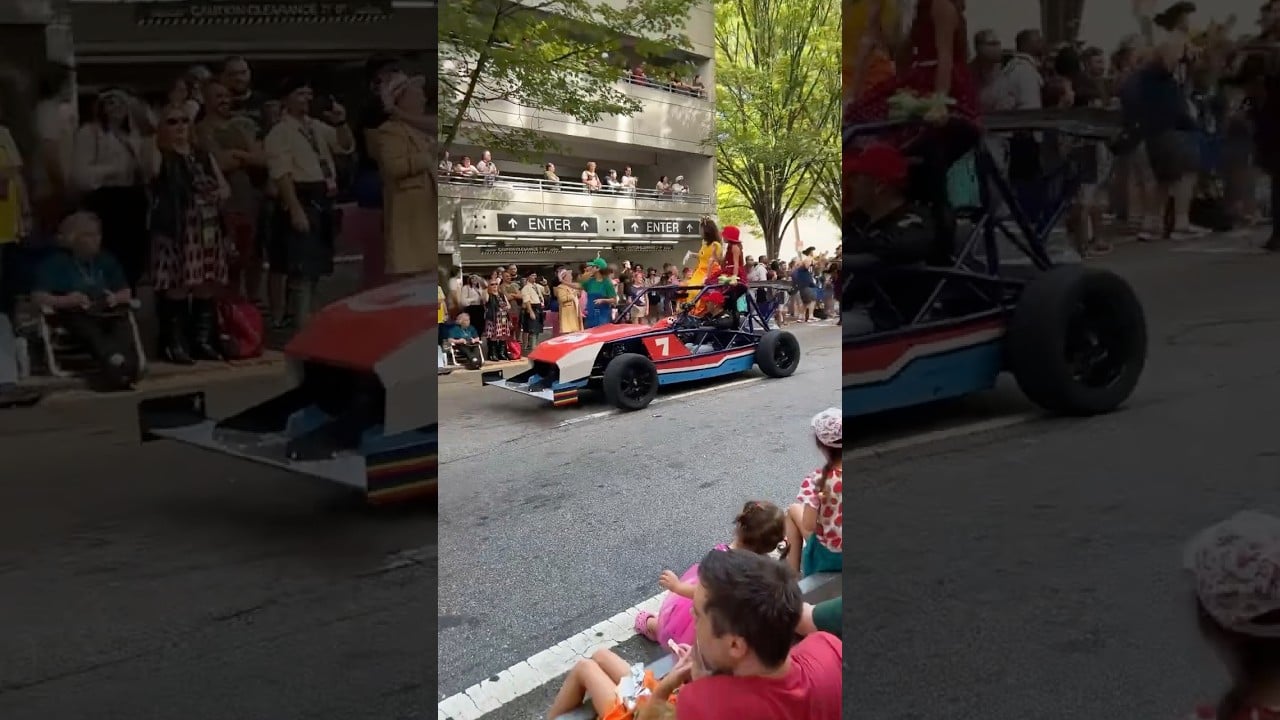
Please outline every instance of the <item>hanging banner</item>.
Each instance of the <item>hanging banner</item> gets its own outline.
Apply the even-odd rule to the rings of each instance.
[[[359,2],[340,2],[329,0],[312,0],[265,2],[228,2],[204,0],[183,0],[179,2],[146,2],[135,5],[135,17],[138,25],[250,25],[296,23],[355,23],[383,21],[390,18],[392,13],[392,0],[367,0]]]

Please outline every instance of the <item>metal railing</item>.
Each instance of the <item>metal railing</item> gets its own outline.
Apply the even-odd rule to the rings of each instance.
[[[640,78],[630,75],[623,78],[623,82],[634,85],[651,88],[689,97],[704,99],[708,98],[705,88],[679,87],[668,82],[654,80],[646,77]]]
[[[648,188],[613,186],[605,184],[598,190],[590,188],[582,182],[561,179],[556,181],[507,175],[473,176],[459,175],[456,170],[451,174],[440,174],[439,181],[444,184],[496,189],[522,190],[619,198],[699,204],[709,204],[713,201],[710,194],[685,192],[675,193],[670,191],[662,192]]]

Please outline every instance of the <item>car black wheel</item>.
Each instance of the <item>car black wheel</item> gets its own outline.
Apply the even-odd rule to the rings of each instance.
[[[1064,266],[1052,269],[1032,281],[1023,292],[1007,334],[1008,365],[1027,397],[1048,411],[1069,415],[1093,415],[1113,411],[1128,400],[1138,383],[1146,362],[1147,334],[1143,307],[1128,282],[1108,271],[1077,266]]]
[[[780,378],[792,375],[797,369],[801,354],[799,342],[794,335],[789,332],[778,330],[770,330],[762,336],[755,354],[756,363],[767,376],[774,378]]]
[[[657,395],[658,387],[658,376],[656,368],[652,361],[644,355],[633,353],[625,353],[612,359],[606,367],[603,378],[603,387],[607,401],[621,409],[630,411],[642,409],[650,404]]]

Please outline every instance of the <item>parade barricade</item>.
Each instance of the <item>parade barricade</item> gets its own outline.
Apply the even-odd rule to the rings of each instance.
[[[841,573],[818,573],[801,579],[799,584],[804,602],[814,604],[839,597],[842,591]],[[670,653],[646,665],[645,669],[653,673],[654,679],[661,679],[675,667],[676,657]],[[596,714],[589,700],[573,712],[560,716],[559,720],[595,720]]]

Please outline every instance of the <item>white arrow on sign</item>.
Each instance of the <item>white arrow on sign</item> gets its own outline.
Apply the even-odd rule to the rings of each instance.
[[[513,228],[513,229],[517,227],[518,223],[516,219],[512,218],[508,221],[508,223],[509,227]]]
[[[690,234],[693,230],[693,225],[691,224],[687,224],[686,227],[686,232]]]
[[[581,224],[581,227],[584,232],[588,230],[590,226],[588,221],[583,220]]]
[[[633,223],[631,227],[632,227],[633,232],[639,232],[639,227],[638,223]]]

